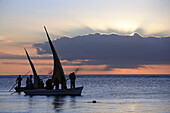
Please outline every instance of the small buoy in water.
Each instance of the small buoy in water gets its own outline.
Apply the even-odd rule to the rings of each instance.
[[[92,103],[96,103],[96,100],[93,100]]]

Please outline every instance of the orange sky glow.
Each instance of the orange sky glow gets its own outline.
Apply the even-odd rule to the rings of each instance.
[[[104,70],[106,66],[107,65],[78,65],[76,66],[72,65],[66,66],[64,64],[63,68],[66,75],[72,72],[76,69],[78,68],[80,70],[76,73],[79,75],[103,75],[120,74],[170,74],[170,65],[144,65],[138,68],[132,69],[113,68],[114,69],[108,70]],[[30,70],[31,71],[30,75],[32,73],[31,68],[27,60],[26,59],[24,60],[8,60],[9,64],[6,64],[0,65],[0,75],[19,75],[19,74],[23,75]],[[43,75],[47,75],[52,69],[53,71],[53,61],[51,60],[33,60],[36,69],[38,74]],[[0,63],[4,63],[6,61],[4,60],[0,60]],[[14,63],[15,64],[10,64],[10,63]],[[64,62],[66,62],[65,60]],[[16,63],[17,61],[17,65]]]

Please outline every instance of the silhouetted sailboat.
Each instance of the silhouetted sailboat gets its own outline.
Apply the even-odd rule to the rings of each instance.
[[[26,49],[24,47],[25,52],[27,56],[27,58],[30,64],[34,77],[34,88],[38,88],[38,76],[35,68],[33,62],[32,62],[30,57]],[[15,87],[15,90],[18,92],[22,92],[20,91],[26,90],[26,87],[19,87],[21,88]]]
[[[59,83],[62,85],[62,89],[67,89],[66,84],[66,80],[64,72],[62,66],[60,62],[60,60],[54,47],[49,36],[45,26],[44,25],[44,29],[45,29],[48,40],[53,54],[54,66],[53,74],[52,79],[53,82],[55,79],[58,79]]]
[[[53,72],[52,81],[55,81],[53,80],[58,79],[59,83],[62,85],[62,89],[53,90],[41,89],[25,90],[24,91],[25,94],[28,95],[81,95],[81,94],[83,87],[79,87],[70,89],[67,89],[66,84],[66,80],[64,72],[59,58],[51,41],[45,26],[44,27],[44,28],[46,32],[47,36],[50,46],[51,50],[52,50],[54,63],[54,68]]]

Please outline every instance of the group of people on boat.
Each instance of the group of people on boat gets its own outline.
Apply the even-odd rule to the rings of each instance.
[[[52,79],[48,79],[46,82],[46,87],[44,87],[44,84],[42,79],[40,79],[38,75],[35,76],[34,74],[34,84],[32,81],[32,75],[29,76],[31,77],[27,77],[26,82],[26,89],[30,89],[28,90],[35,89],[45,89],[50,90],[55,89],[59,89],[59,84],[60,84],[58,79],[56,77],[53,82]],[[75,82],[76,76],[74,72],[73,72],[69,74],[70,84],[70,88],[75,88]],[[19,75],[16,81],[18,84],[18,86],[16,87],[21,88],[21,82],[22,80],[21,75]],[[67,81],[63,81],[61,84],[61,88],[63,89],[67,89],[66,84],[65,86],[66,82]]]
[[[29,89],[33,89],[33,87],[32,76],[31,74],[29,79],[29,77],[27,77],[26,84],[26,88]]]

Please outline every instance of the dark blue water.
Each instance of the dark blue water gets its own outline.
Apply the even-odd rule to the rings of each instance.
[[[33,97],[27,96],[23,93],[14,93],[12,96],[9,90],[15,83],[17,76],[0,76],[0,112],[14,112],[19,113],[17,112],[28,113],[52,113],[56,112],[75,113],[116,113],[130,113],[128,112],[137,113],[144,113],[142,112],[151,113],[170,113],[170,75],[129,75],[121,75],[114,76],[116,75],[107,75],[109,76],[103,75],[104,76],[98,75],[99,76],[93,75],[84,76],[80,75],[82,76],[77,76],[76,82],[76,86],[84,86],[83,93],[82,91],[82,96],[31,96]],[[25,77],[22,82],[23,87],[25,85],[26,77]],[[93,99],[97,101],[97,103],[92,103]],[[45,76],[41,76],[42,79]],[[68,85],[69,87],[69,80]]]

